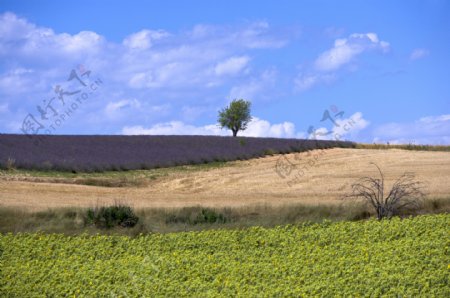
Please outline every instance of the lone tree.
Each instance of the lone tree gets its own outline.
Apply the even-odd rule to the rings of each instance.
[[[252,119],[250,112],[251,102],[243,99],[238,99],[240,100],[234,99],[228,107],[224,108],[219,112],[218,121],[221,128],[227,128],[233,131],[233,137],[237,136],[238,131],[246,129],[248,124]]]
[[[396,180],[386,197],[385,194],[385,187],[384,176],[379,166],[374,163],[371,163],[377,168],[381,178],[363,177],[353,184],[352,185],[352,193],[346,197],[360,198],[364,199],[367,203],[375,209],[378,219],[386,218],[390,218],[405,209],[419,209],[425,194],[422,190],[422,183],[415,180],[415,174],[406,172]]]

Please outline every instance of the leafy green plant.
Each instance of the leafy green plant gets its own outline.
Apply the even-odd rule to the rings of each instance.
[[[111,228],[117,226],[128,228],[135,226],[140,219],[136,216],[131,207],[122,205],[114,206],[102,207],[94,209],[88,209],[86,213],[85,223],[89,224],[93,224],[97,227],[102,228]]]
[[[251,102],[243,99],[234,99],[228,107],[222,109],[219,113],[218,122],[221,128],[226,128],[231,129],[234,137],[236,137],[238,132],[245,130],[252,119],[250,114]]]
[[[212,223],[224,223],[227,221],[224,215],[217,212],[211,209],[202,209],[193,222],[193,224]]]

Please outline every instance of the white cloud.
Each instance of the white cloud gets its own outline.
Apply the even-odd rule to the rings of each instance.
[[[122,129],[122,133],[126,135],[225,135],[224,131],[221,131],[219,127],[215,125],[197,126],[186,124],[180,121],[170,121],[172,122],[160,123],[154,125],[149,128],[145,128],[142,126],[133,126],[129,127],[127,126]]]
[[[11,40],[17,38],[21,38],[25,37],[28,33],[36,28],[33,24],[28,23],[25,19],[18,18],[15,14],[8,12],[0,15],[0,22],[3,26],[0,26],[0,39],[5,40]]]
[[[104,37],[92,31],[84,31],[73,35],[65,33],[57,34],[50,28],[39,27],[11,13],[0,14],[0,57],[12,61],[37,61],[45,67],[57,67],[71,65],[81,62],[91,68],[105,73],[118,84],[125,84],[136,89],[171,88],[202,88],[220,86],[233,78],[217,78],[211,75],[211,71],[220,76],[237,74],[246,69],[250,61],[250,56],[241,52],[251,49],[276,48],[286,44],[286,40],[273,34],[269,24],[265,22],[256,22],[234,27],[197,25],[192,30],[172,34],[163,30],[144,29],[126,37],[121,44],[106,41]],[[180,90],[180,98],[185,90]]]
[[[0,55],[10,54],[21,57],[33,57],[37,59],[47,60],[51,57],[53,59],[60,57],[68,57],[73,56],[78,58],[80,54],[91,54],[98,53],[105,41],[103,37],[94,32],[88,31],[82,31],[77,34],[71,35],[66,33],[56,34],[51,28],[39,27],[30,23],[26,20],[11,13],[5,13],[0,15],[0,43]]]
[[[277,124],[271,124],[270,122],[254,117],[249,124],[247,129],[239,135],[245,136],[258,137],[266,137],[289,138],[293,138],[296,134],[295,129],[295,125],[290,122],[285,122]]]
[[[249,61],[250,60],[248,56],[241,56],[239,57],[232,57],[224,61],[220,62],[215,66],[214,70],[216,75],[220,76],[223,75],[234,75],[240,72],[245,68]]]
[[[312,65],[300,72],[294,80],[295,89],[299,91],[305,91],[317,85],[324,83],[328,84],[336,79],[338,71],[345,65],[351,62],[359,55],[365,52],[377,50],[385,53],[389,51],[390,47],[389,43],[385,41],[381,41],[375,33],[355,33],[350,35],[346,38],[336,39],[332,48],[324,52],[317,57]]]
[[[150,135],[220,135],[224,136],[231,135],[230,130],[222,129],[217,125],[213,124],[201,126],[196,126],[184,123],[180,121],[172,121],[170,122],[155,124],[149,128],[145,128],[142,126],[127,126],[122,129],[122,133],[126,135],[139,135],[143,134]],[[239,136],[260,137],[294,138],[300,134],[295,132],[295,125],[290,122],[286,122],[275,124],[271,124],[270,122],[254,117],[246,130],[238,133]]]
[[[309,89],[320,83],[330,83],[335,80],[335,75],[333,74],[312,74],[306,75],[301,73],[294,79],[294,83],[295,85],[297,90],[302,91],[308,90]]]
[[[68,54],[77,53],[85,51],[98,50],[98,46],[103,42],[103,37],[94,32],[88,31],[83,31],[77,34],[73,35],[65,34],[55,35],[55,41],[57,41],[63,50],[65,50]]]
[[[259,22],[255,22],[248,24],[244,30],[241,30],[227,36],[224,40],[227,43],[238,43],[242,45],[247,48],[254,49],[281,48],[287,44],[287,40],[280,36],[279,32],[273,35],[267,35],[267,33],[270,29],[269,23],[264,21]],[[223,44],[226,46],[228,44]]]
[[[341,138],[352,139],[356,139],[358,133],[364,129],[369,125],[369,121],[363,118],[363,114],[361,112],[357,112],[353,114],[353,115],[346,119],[337,119],[335,120],[338,125],[333,126],[333,134],[337,136],[341,136]]]
[[[38,88],[42,87],[42,78],[35,78],[34,70],[18,67],[20,68],[13,68],[4,74],[0,74],[0,94],[15,95],[23,94],[32,91],[34,91]]]
[[[216,112],[217,106],[230,97],[243,97],[250,100],[261,97],[272,97],[278,87],[276,73],[269,65],[265,71],[259,72],[252,67],[254,49],[275,49],[285,46],[290,36],[264,22],[247,22],[232,26],[197,25],[189,30],[174,32],[144,28],[127,36],[121,42],[114,42],[93,31],[84,31],[73,34],[56,32],[50,28],[42,27],[12,13],[2,13],[0,17],[0,59],[5,62],[0,69],[0,104],[7,105],[11,113],[0,125],[0,129],[6,129],[5,122],[20,122],[23,115],[30,113],[39,116],[36,107],[54,95],[54,86],[66,83],[69,73],[81,63],[92,72],[92,78],[101,78],[104,84],[83,106],[83,112],[77,116],[96,127],[123,127],[141,123],[165,123],[176,114],[185,115],[184,121],[195,121],[196,113],[185,108],[199,105],[207,110],[201,113]],[[154,107],[164,107],[169,101],[173,109],[165,109],[161,112],[152,112]],[[82,127],[77,127],[80,133],[87,130]],[[64,127],[58,133],[68,132]]]
[[[188,34],[188,36],[196,40],[207,40],[213,37],[219,43],[221,47],[233,47],[237,46],[248,49],[257,49],[280,48],[286,45],[288,41],[284,34],[279,34],[282,32],[273,32],[273,34],[267,34],[272,31],[272,29],[268,22],[263,21],[259,22],[252,22],[248,23],[242,28],[238,30],[229,26],[217,26],[201,24],[195,26]]]
[[[393,144],[398,143],[430,144],[450,145],[450,114],[444,114],[444,115],[424,117],[412,123],[390,123],[382,125],[376,128],[374,132],[374,142],[389,142]]]
[[[303,91],[309,89],[318,83],[319,75],[310,75],[300,74],[295,78],[294,82],[298,90]]]
[[[341,39],[336,39],[333,48],[322,53],[315,61],[315,68],[320,71],[334,71],[353,60],[353,58],[366,51],[377,49],[385,52],[389,50],[389,43],[379,40],[377,34],[373,33],[360,34],[356,33],[351,35],[347,38]]]
[[[417,60],[425,57],[429,55],[429,51],[426,49],[420,48],[416,48],[418,49],[414,49],[410,55],[410,60]]]
[[[342,119],[336,118],[334,120],[336,124],[335,124],[330,130],[324,127],[314,129],[314,133],[309,135],[309,138],[314,138],[324,140],[349,140],[356,141],[359,137],[359,133],[363,130],[370,124],[367,120],[363,118],[363,114],[361,112],[357,112],[347,118]]]
[[[108,117],[110,118],[114,118],[118,116],[120,116],[120,111],[129,108],[139,108],[141,105],[139,101],[135,99],[124,99],[126,100],[122,100],[115,102],[109,102],[105,108],[105,112]]]
[[[127,47],[131,49],[139,49],[143,50],[148,49],[152,46],[154,40],[155,41],[167,37],[171,34],[163,30],[142,30],[138,32],[131,35],[124,39],[123,44]]]
[[[426,124],[441,123],[449,122],[450,120],[450,114],[446,114],[438,116],[433,116],[423,117],[419,119],[419,122],[422,123]],[[450,130],[449,133],[450,135]]]

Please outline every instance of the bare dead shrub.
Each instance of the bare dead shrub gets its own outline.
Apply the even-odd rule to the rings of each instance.
[[[406,172],[398,178],[392,186],[389,192],[385,196],[385,178],[379,166],[375,163],[371,163],[377,168],[381,178],[375,178],[367,176],[359,179],[359,180],[352,184],[352,193],[345,198],[361,198],[364,200],[375,209],[378,219],[387,218],[397,215],[403,210],[419,209],[426,194],[423,191],[423,184],[415,179],[415,174],[410,172]]]

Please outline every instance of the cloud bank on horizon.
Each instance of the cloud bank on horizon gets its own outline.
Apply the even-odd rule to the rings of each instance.
[[[381,99],[377,104],[369,99],[329,99],[340,86],[358,84],[362,79],[375,81],[383,89],[383,84],[398,75],[398,65],[414,65],[432,57],[434,52],[422,46],[410,48],[399,59],[395,39],[373,32],[351,32],[328,36],[328,27],[321,31],[317,49],[310,47],[303,56],[295,53],[309,34],[308,30],[282,26],[272,26],[269,21],[246,21],[229,25],[199,24],[177,31],[160,28],[143,28],[136,32],[131,32],[120,41],[109,40],[107,36],[93,31],[81,31],[71,34],[36,24],[12,12],[2,12],[0,19],[0,133],[21,133],[24,119],[30,115],[42,123],[53,115],[42,114],[42,106],[55,97],[54,108],[63,114],[69,106],[69,101],[58,101],[58,94],[73,99],[79,95],[63,89],[72,71],[86,68],[93,77],[101,78],[103,85],[66,120],[50,132],[57,134],[146,134],[231,135],[228,131],[220,129],[216,123],[217,111],[235,97],[252,100],[254,119],[242,136],[262,137],[340,139],[367,142],[450,144],[450,112],[447,105],[439,114],[435,109],[416,118],[406,117],[384,117],[379,104],[389,105],[390,99]],[[337,104],[341,112],[340,117],[330,117],[330,121],[324,121],[322,114]],[[337,97],[352,97],[351,87],[345,91],[336,92]],[[417,104],[413,115],[425,105],[414,99],[410,104]]]

